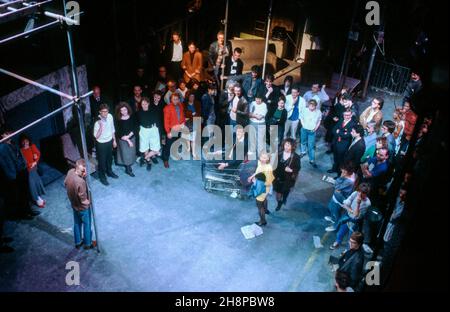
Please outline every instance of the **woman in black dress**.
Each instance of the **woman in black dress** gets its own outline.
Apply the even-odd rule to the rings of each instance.
[[[133,177],[135,176],[132,170],[132,165],[136,160],[136,154],[135,127],[136,129],[135,121],[132,115],[132,111],[130,106],[125,102],[120,102],[116,109],[116,133],[118,140],[117,163],[119,165],[124,165],[126,169],[125,171],[129,176]]]
[[[273,183],[273,188],[276,194],[276,197],[278,204],[276,208],[276,211],[280,210],[282,205],[286,203],[287,198],[291,190],[294,186],[296,182],[297,177],[301,168],[300,156],[295,152],[296,148],[296,141],[290,138],[286,138],[288,139],[283,140],[282,145],[283,150],[278,154],[278,164],[274,172],[275,179]]]

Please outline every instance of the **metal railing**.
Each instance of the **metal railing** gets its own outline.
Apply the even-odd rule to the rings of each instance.
[[[403,93],[410,78],[410,68],[402,66],[396,64],[383,61],[377,61],[375,62],[370,82],[370,86],[375,89],[382,91],[388,92],[399,95]]]

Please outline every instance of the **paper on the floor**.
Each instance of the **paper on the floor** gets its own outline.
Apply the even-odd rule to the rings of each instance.
[[[322,246],[320,237],[316,236],[313,236],[313,242],[316,249],[323,248],[323,244]]]
[[[72,233],[73,229],[71,228],[66,228],[64,229],[60,229],[60,232],[63,233],[68,233],[66,234]]]
[[[263,232],[262,228],[255,224],[251,224],[253,225],[249,225],[241,227],[241,231],[246,239],[251,239],[255,237],[263,234]]]

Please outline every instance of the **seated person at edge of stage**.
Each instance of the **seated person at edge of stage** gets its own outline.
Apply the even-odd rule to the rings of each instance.
[[[237,168],[243,162],[247,161],[248,157],[248,140],[242,127],[236,127],[236,136],[234,144],[230,148],[226,149],[225,156],[225,160],[218,162],[218,169],[223,170],[226,168],[230,169],[231,168]],[[220,151],[216,153],[223,153]]]

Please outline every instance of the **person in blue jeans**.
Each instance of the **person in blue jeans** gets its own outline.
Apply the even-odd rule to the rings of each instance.
[[[341,216],[342,206],[344,201],[352,194],[355,188],[356,176],[354,169],[351,163],[346,163],[341,166],[341,176],[335,180],[334,191],[332,197],[329,202],[328,207],[331,216],[325,216],[325,220],[334,223],[338,222]]]
[[[367,211],[371,204],[368,194],[370,193],[370,186],[366,183],[361,183],[358,188],[357,191],[353,192],[344,202],[342,206],[346,211],[346,212],[336,224],[335,226],[326,227],[326,231],[330,232],[333,231],[338,231],[336,240],[330,247],[330,249],[335,249],[340,246],[346,234],[350,232],[351,235],[354,231],[358,231],[361,226],[361,223]]]
[[[307,150],[310,164],[315,168],[317,168],[315,161],[315,150],[316,136],[316,132],[320,126],[322,115],[321,111],[317,108],[318,104],[315,99],[308,101],[308,108],[300,110],[300,120],[302,125],[301,132],[301,157],[305,155]]]
[[[87,185],[85,179],[87,175],[86,163],[84,159],[80,159],[76,161],[75,168],[69,170],[65,179],[64,182],[69,200],[73,209],[74,223],[74,231],[75,247],[78,249],[84,245],[83,249],[91,249],[95,246],[95,242],[92,241],[91,224],[91,219],[90,202],[88,194]]]
[[[83,244],[85,249],[90,249],[92,246],[92,241],[91,236],[92,238],[91,227],[91,211],[88,207],[88,209],[78,211],[73,208],[74,218],[74,231],[75,245],[78,250]]]

